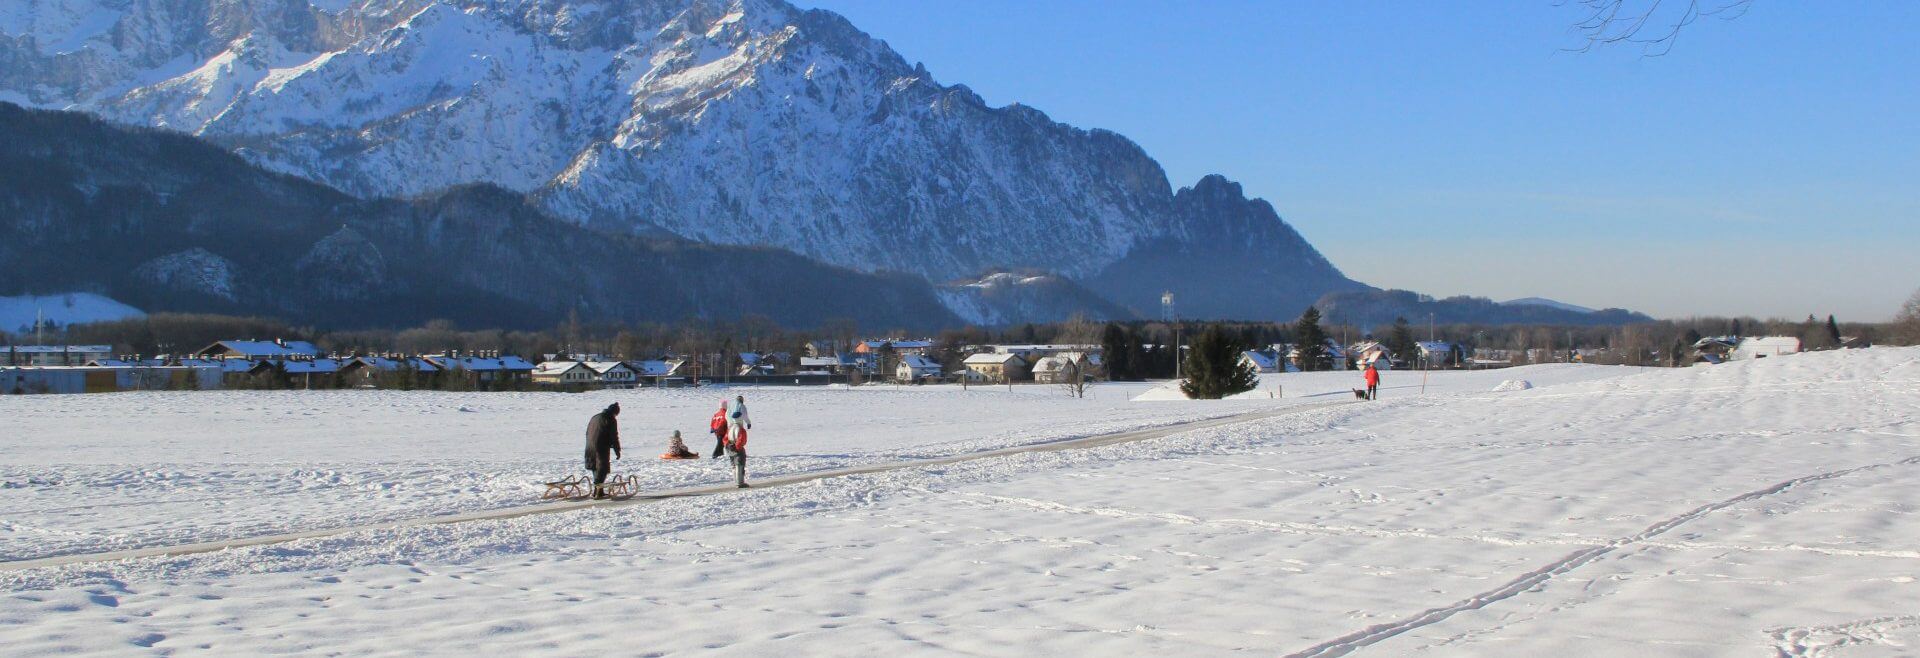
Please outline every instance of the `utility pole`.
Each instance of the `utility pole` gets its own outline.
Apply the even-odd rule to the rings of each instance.
[[[1163,321],[1173,322],[1175,333],[1174,356],[1176,363],[1176,379],[1181,378],[1183,356],[1181,348],[1180,324],[1178,323],[1174,305],[1174,294],[1166,290],[1162,295]]]

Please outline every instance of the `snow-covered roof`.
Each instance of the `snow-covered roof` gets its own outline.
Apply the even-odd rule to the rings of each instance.
[[[919,355],[905,355],[900,358],[899,364],[917,370],[931,369],[936,371],[942,367],[939,363],[929,358]]]
[[[640,376],[651,377],[658,377],[670,375],[682,362],[678,361],[652,360],[629,362],[629,367],[633,368]]]
[[[565,360],[559,361],[546,361],[536,365],[532,373],[538,375],[554,375],[561,374],[574,369],[584,367],[584,363],[579,361]]]
[[[312,343],[307,341],[224,340],[219,341],[199,352],[203,354],[211,352],[233,352],[245,358],[261,358],[319,356],[324,352]]]
[[[964,359],[963,363],[968,364],[1001,364],[1019,360],[1021,358],[1018,354],[1006,353],[981,353],[968,356]]]
[[[444,369],[456,369],[474,371],[533,371],[535,365],[517,356],[506,355],[496,358],[476,357],[466,356],[460,357],[438,356],[427,357]]]
[[[408,367],[421,372],[436,372],[440,369],[426,360],[418,357],[407,357],[403,359],[398,359],[387,357],[363,356],[351,360],[368,367],[383,371],[396,371]]]
[[[617,368],[632,370],[628,365],[620,361],[605,361],[603,362],[586,362],[584,365],[597,374],[605,374]]]
[[[234,361],[236,365],[250,366],[245,369],[267,369],[278,365],[288,374],[292,375],[319,374],[329,374],[337,372],[347,360],[329,358],[317,359],[270,359],[251,362],[241,361]],[[230,366],[227,370],[235,370]]]
[[[1272,370],[1277,369],[1278,364],[1278,360],[1274,357],[1264,352],[1253,350],[1243,351],[1242,358],[1251,361],[1256,367],[1262,370]]]

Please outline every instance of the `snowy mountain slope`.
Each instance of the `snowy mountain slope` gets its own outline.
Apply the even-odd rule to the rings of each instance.
[[[39,107],[83,109],[120,122],[171,128],[207,137],[275,170],[307,176],[360,196],[411,196],[480,181],[532,195],[558,216],[616,232],[663,232],[709,243],[776,246],[858,270],[903,270],[940,282],[996,268],[1039,268],[1087,280],[1134,256],[1100,291],[1117,299],[1146,299],[1173,285],[1221,296],[1247,279],[1276,282],[1290,294],[1222,309],[1193,306],[1195,316],[1291,317],[1299,302],[1333,290],[1357,288],[1269,210],[1252,232],[1230,231],[1224,238],[1252,246],[1227,263],[1236,280],[1203,277],[1144,253],[1194,246],[1239,226],[1240,218],[1180,211],[1164,171],[1136,145],[1115,133],[1066,126],[1027,106],[989,107],[963,86],[947,86],[833,13],[800,10],[779,0],[367,0],[313,4],[300,0],[219,0],[197,5],[121,0],[37,0],[0,9],[0,97]]]
[[[37,320],[60,326],[71,324],[115,320],[143,316],[143,311],[101,295],[81,292],[55,295],[38,295],[0,296],[0,332],[28,334]]]
[[[1001,326],[1031,322],[1039,323],[1067,321],[1077,316],[1095,321],[1136,319],[1137,315],[1119,307],[1082,286],[1061,276],[1037,272],[1017,272],[1000,271],[976,278],[949,282],[934,289],[941,302],[968,324],[983,326]]]
[[[938,328],[959,323],[936,298],[932,287],[916,276],[864,274],[775,249],[698,244],[676,239],[604,235],[551,216],[519,194],[489,185],[463,186],[411,199],[357,199],[305,179],[268,172],[218,147],[178,133],[115,126],[75,113],[26,110],[0,102],[0,236],[0,295],[49,290],[97,290],[147,310],[256,314],[337,327],[408,326],[443,318],[468,326],[509,328],[553,326],[576,311],[588,321],[674,321],[690,317],[728,319],[755,313],[797,328],[845,318],[867,326]]]

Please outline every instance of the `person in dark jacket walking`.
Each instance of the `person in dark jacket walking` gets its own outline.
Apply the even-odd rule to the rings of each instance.
[[[614,403],[592,417],[586,429],[585,467],[593,473],[593,499],[607,498],[602,487],[611,469],[610,453],[613,458],[619,458],[621,450],[616,418],[620,411],[619,404]]]

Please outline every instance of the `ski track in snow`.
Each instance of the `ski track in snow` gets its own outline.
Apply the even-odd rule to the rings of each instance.
[[[1343,656],[1363,647],[1398,636],[1408,631],[1440,622],[1460,612],[1480,609],[1534,589],[1551,579],[1575,570],[1621,548],[1644,542],[1718,510],[1773,495],[1794,487],[1874,469],[1920,464],[1920,455],[1902,460],[1843,469],[1792,479],[1717,502],[1701,506],[1682,514],[1665,519],[1636,534],[1575,552],[1535,570],[1526,573],[1498,587],[1446,606],[1427,610],[1418,615],[1398,622],[1373,626],[1288,655],[1292,658]]]

